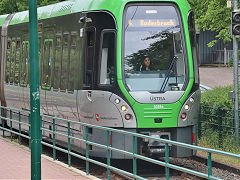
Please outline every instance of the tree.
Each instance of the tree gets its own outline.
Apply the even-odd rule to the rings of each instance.
[[[166,31],[157,34],[143,39],[144,40],[154,39],[155,41],[151,44],[150,44],[148,48],[139,50],[136,52],[126,57],[127,66],[131,67],[132,69],[130,70],[139,71],[141,66],[142,64],[143,66],[143,61],[145,57],[149,57],[151,61],[151,70],[164,70],[168,69],[171,60],[173,55],[173,49],[172,51],[173,44],[172,39],[173,41],[173,34]],[[161,59],[161,61],[158,60]]]
[[[195,14],[195,18],[197,26],[200,28],[204,30],[209,30],[215,32],[217,32],[216,39],[211,42],[208,44],[210,47],[214,46],[217,41],[221,39],[225,41],[223,42],[228,42],[232,40],[232,35],[230,34],[231,20],[231,13],[232,9],[228,8],[227,7],[227,0],[188,0]]]
[[[28,0],[0,0],[0,14],[8,14],[17,12],[27,10],[28,8]],[[42,6],[43,6],[55,3],[62,1],[65,1],[63,0],[38,0],[37,3],[39,7]]]

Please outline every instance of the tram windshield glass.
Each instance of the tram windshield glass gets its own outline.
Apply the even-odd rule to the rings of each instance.
[[[125,18],[125,31],[124,35],[125,39],[124,48],[124,59],[125,81],[130,91],[144,91],[155,92],[178,91],[183,90],[184,86],[186,71],[184,52],[183,48],[184,46],[182,34],[182,28],[176,8],[170,5],[164,5],[160,6],[129,6],[126,11]]]

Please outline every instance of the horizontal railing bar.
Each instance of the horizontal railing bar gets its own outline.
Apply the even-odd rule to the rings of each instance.
[[[70,155],[77,157],[90,162],[101,166],[107,168],[108,168],[115,171],[122,173],[124,173],[124,174],[134,178],[134,177],[139,179],[146,180],[146,179],[139,176],[135,176],[132,174],[126,171],[116,168],[107,165],[98,161],[88,158],[88,159],[85,157],[77,154],[73,152],[69,152]],[[62,152],[68,153],[68,150],[63,149],[56,146],[54,148],[61,151]],[[44,146],[45,145],[49,147],[52,147],[53,149],[53,145],[50,144],[43,141],[41,142]]]
[[[159,165],[166,166],[170,168],[178,170],[183,172],[187,172],[190,173],[190,172],[186,171],[187,170],[189,169],[186,169],[176,166],[170,164],[166,165],[166,163],[161,161],[156,160],[143,156],[136,154],[135,155],[132,153],[122,150],[111,147],[107,147],[107,146],[91,142],[87,142],[87,144],[90,144],[96,146],[101,147],[105,149],[110,149],[108,150],[119,152],[123,154],[129,155],[129,156],[138,158],[139,159],[153,163]],[[204,174],[197,174],[199,173],[195,171],[191,171],[191,172],[191,174],[197,175],[198,176],[203,177],[205,178],[209,176],[205,175],[207,176],[204,176]],[[55,146],[55,149],[61,150],[63,152],[68,153],[68,151],[61,148],[59,148]],[[48,146],[53,148],[53,145],[47,143],[41,143],[47,145],[48,144]],[[81,159],[86,160],[86,159],[81,158]],[[69,154],[73,155],[72,153]],[[78,155],[77,157],[79,157]]]
[[[151,137],[144,135],[136,133],[124,131],[123,130],[119,130],[105,127],[97,127],[99,126],[84,123],[72,121],[71,120],[67,120],[60,118],[58,119],[61,120],[74,123],[80,124],[85,126],[97,128],[105,130],[109,130],[110,131],[119,133],[124,134],[130,135],[142,138],[146,138],[149,139],[166,143],[179,146],[188,148],[196,150],[200,150],[204,151],[209,152],[220,154],[221,154],[238,158],[240,158],[240,155],[235,154],[226,152],[223,151],[206,148],[201,147],[188,144],[185,144],[180,142],[176,142],[169,140],[158,138]],[[59,133],[55,131],[55,134],[61,135],[67,137],[68,137],[68,135]],[[41,129],[52,133],[54,132],[47,129],[43,128]],[[12,121],[11,120],[11,119],[2,117],[4,119]],[[22,124],[30,126],[28,125],[30,124],[23,123]],[[53,118],[52,116],[51,118]]]
[[[30,124],[22,122],[20,122],[17,120],[12,119],[0,116],[0,118],[5,120],[14,122],[20,124],[21,124],[28,126],[32,126]]]
[[[0,126],[0,129],[3,130],[7,131],[14,134],[21,136],[25,138],[30,139],[30,137],[26,135],[22,134],[12,130],[10,130],[6,128],[4,128]]]
[[[115,150],[122,153],[129,155],[133,157],[135,157],[139,159],[147,161],[155,164],[160,165],[171,168],[171,169],[175,169],[180,171],[183,172],[189,173],[200,177],[207,178],[208,178],[208,175],[206,174],[191,170],[187,169],[188,168],[183,168],[179,166],[174,165],[169,163],[167,165],[165,162],[156,160],[143,156],[137,154],[133,155],[132,153],[117,149],[110,147],[109,146],[109,150]],[[71,152],[69,153],[72,155],[78,157],[84,160],[86,160],[86,158],[82,156],[81,157],[75,153]],[[60,148],[56,146],[55,145],[55,149],[60,150],[63,152],[68,153],[68,151],[64,149]],[[101,166],[115,170],[117,169],[109,167],[107,165],[103,164]],[[53,145],[46,143],[41,143],[45,145],[48,144],[48,146],[53,148]],[[210,179],[214,179],[218,180],[218,178],[213,177]],[[93,163],[94,163],[94,159],[92,162]],[[90,160],[89,160],[88,158],[89,162],[91,162]],[[88,143],[91,144],[93,143]],[[99,163],[98,165],[100,165]],[[129,173],[128,175],[130,175]],[[133,177],[132,175],[131,177]]]
[[[122,130],[114,129],[106,127],[98,126],[85,123],[72,121],[73,120],[65,120],[61,118],[54,117],[54,119],[57,119],[62,120],[68,122],[79,124],[85,126],[99,129],[106,130],[113,132],[117,132],[117,133],[129,135],[134,136],[141,138],[145,138],[157,141],[174,145],[191,149],[198,150],[215,153],[219,154],[223,154],[228,156],[237,157],[235,158],[240,158],[240,155],[235,154],[213,149],[201,147],[193,145],[173,141],[159,138],[151,137],[146,135],[130,132]]]
[[[30,111],[23,110],[19,109],[12,108],[3,106],[0,106],[0,108],[6,109],[9,110],[21,112],[28,113],[30,114]]]

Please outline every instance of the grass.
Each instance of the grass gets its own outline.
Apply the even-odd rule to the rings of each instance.
[[[228,137],[223,140],[222,146],[220,149],[219,147],[216,140],[217,138],[215,133],[211,134],[213,135],[204,136],[200,139],[198,141],[198,146],[215,149],[223,151],[230,152],[236,154],[240,154],[240,145],[236,145],[236,143],[232,137]],[[231,166],[236,166],[234,167],[240,168],[240,159],[224,155],[216,154],[212,154],[212,160],[213,160],[227,164]],[[198,151],[196,155],[201,156],[207,158],[207,153],[202,151]]]

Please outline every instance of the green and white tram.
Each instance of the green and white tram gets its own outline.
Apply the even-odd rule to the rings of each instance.
[[[61,117],[92,124],[121,129],[129,131],[191,144],[195,144],[195,126],[197,122],[200,97],[196,50],[195,27],[192,12],[186,0],[147,0],[143,1],[131,0],[70,0],[63,2],[38,8],[39,56],[41,100],[41,113]],[[29,110],[30,106],[29,84],[30,74],[28,15],[28,11],[0,16],[1,36],[1,83],[0,95],[1,105]],[[160,143],[138,140],[138,153],[150,155],[160,155],[164,153],[164,146]],[[130,137],[116,134],[112,134],[111,141],[113,147],[128,150],[132,149]],[[171,155],[177,157],[191,156],[194,152],[178,147],[171,147]],[[102,137],[104,132],[90,128],[89,139],[96,142],[107,143]],[[72,126],[72,136],[79,137],[84,136],[84,127]],[[105,157],[106,153],[95,147],[90,147],[90,156]],[[71,146],[77,151],[84,153],[86,145],[82,143],[73,141]],[[52,121],[43,118],[43,127],[52,128]],[[112,158],[124,159],[129,157],[112,152]],[[55,128],[66,132],[65,125],[59,123]],[[57,141],[64,146],[65,140],[56,134]],[[43,138],[51,139],[51,133],[44,132]],[[28,131],[28,127],[22,127],[22,131]]]

